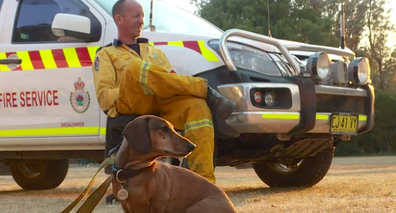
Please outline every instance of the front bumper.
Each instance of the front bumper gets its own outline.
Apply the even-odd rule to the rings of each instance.
[[[374,123],[374,90],[372,86],[367,86],[364,88],[350,88],[320,85],[316,85],[307,80],[302,79],[289,83],[247,83],[220,85],[218,89],[222,95],[236,102],[237,108],[225,122],[235,131],[239,133],[269,133],[298,134],[311,133],[330,134],[331,117],[332,113],[352,113],[358,115],[358,134],[371,130]],[[286,107],[271,108],[265,107],[260,107],[252,103],[252,91],[265,88],[289,90],[290,94],[290,104]],[[352,134],[339,134],[342,135],[354,135]]]

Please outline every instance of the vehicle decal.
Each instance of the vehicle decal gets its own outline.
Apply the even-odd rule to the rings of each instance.
[[[59,106],[59,101],[58,90],[42,90],[40,91],[28,91],[10,92],[0,93],[0,108],[13,108],[36,107],[55,106]]]
[[[85,125],[85,123],[83,122],[63,122],[65,123],[61,123],[61,127],[84,127]]]
[[[300,116],[299,114],[263,114],[262,117],[264,119],[282,119],[297,120],[301,117]]]
[[[18,71],[33,70],[46,69],[67,68],[84,67],[91,66],[95,57],[96,51],[100,46],[91,46],[89,47],[68,48],[60,49],[51,49],[43,50],[27,51],[0,53],[0,59],[4,59],[13,54],[17,54],[18,58],[22,59],[22,64],[16,68],[11,70],[5,65],[0,65],[0,72],[7,71]]]
[[[178,73],[173,69],[175,68],[172,68],[167,72],[172,73]]]
[[[76,135],[93,134],[97,134],[99,129],[99,135],[103,135],[103,137],[106,133],[106,128],[104,127],[101,128],[97,127],[84,127],[86,126],[78,127],[68,127],[66,128],[64,124],[64,127],[58,128],[52,128],[30,129],[20,129],[4,130],[0,130],[0,137],[18,137],[41,136],[49,136],[54,135],[52,136],[63,135]],[[367,116],[363,115],[359,115],[359,121],[367,121]],[[269,116],[272,118],[267,118],[267,116],[263,116],[263,118],[270,119],[277,119],[278,116],[274,116]],[[281,114],[284,116],[279,116],[284,118],[280,119],[286,119],[283,117],[286,115],[288,116],[291,114]],[[319,120],[324,120],[323,117]],[[318,120],[318,116],[317,114],[317,118]],[[319,119],[321,115],[319,115]],[[327,115],[322,115],[325,116]]]
[[[15,53],[22,60],[22,64],[16,68],[11,70],[7,65],[0,64],[0,72],[9,71],[21,71],[45,69],[68,68],[86,67],[91,66],[95,59],[96,51],[100,46],[92,46],[88,47],[69,48],[59,49],[36,50],[32,51],[6,52],[0,52],[0,59],[4,59]],[[205,40],[200,40],[198,41],[180,41],[158,42],[149,42],[150,45],[156,46],[167,45],[184,47],[195,51],[205,57],[209,61],[215,62],[220,60],[205,44]]]
[[[209,61],[219,61],[219,59],[209,48],[205,46],[205,41],[201,40],[199,41],[178,41],[158,42],[149,42],[150,45],[157,46],[163,45],[178,46],[188,48],[193,50],[202,55]]]
[[[50,128],[28,129],[16,129],[4,130],[0,130],[0,137],[28,137],[47,136],[51,136],[68,135],[72,136],[75,135],[79,135],[96,134],[105,135],[106,129],[107,128],[100,128],[97,126],[89,127],[83,126],[85,127],[68,127]]]
[[[90,96],[89,92],[84,90],[85,85],[84,81],[81,80],[81,77],[79,77],[77,81],[74,83],[75,91],[71,92],[70,97],[70,103],[73,109],[78,113],[83,113],[87,110],[88,110],[90,103]]]
[[[262,117],[264,119],[283,119],[292,120],[296,120],[300,119],[300,115],[298,114],[281,114],[277,113],[275,114],[263,114]],[[317,114],[316,115],[316,120],[329,120],[330,116],[331,115]],[[363,115],[359,115],[359,121],[365,121],[367,120],[367,116]]]

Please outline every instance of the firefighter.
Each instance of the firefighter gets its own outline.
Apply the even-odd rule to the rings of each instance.
[[[198,77],[187,76],[171,73],[172,66],[163,52],[159,49],[148,44],[148,40],[140,37],[144,21],[144,14],[142,6],[136,0],[120,0],[113,6],[112,15],[118,29],[118,39],[114,39],[113,43],[99,49],[92,67],[97,98],[101,108],[110,117],[115,117],[124,114],[153,114],[158,115],[169,121],[178,129],[185,131],[185,137],[191,140],[196,145],[196,149],[187,158],[190,169],[213,183],[216,182],[213,163],[214,143],[214,131],[210,107],[220,119],[225,119],[231,114],[235,107],[235,103],[223,97],[215,90],[209,87],[206,79]]]

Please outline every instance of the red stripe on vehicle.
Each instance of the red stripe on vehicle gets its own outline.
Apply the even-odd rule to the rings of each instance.
[[[200,54],[202,54],[202,53],[200,49],[199,45],[197,41],[183,41],[184,47],[190,48],[190,49],[194,50]]]
[[[154,42],[154,45],[168,45],[168,43],[166,42]]]
[[[76,48],[76,52],[80,61],[81,66],[91,66],[92,64],[92,62],[87,48],[85,47],[79,47],[81,48]]]
[[[64,55],[64,53],[62,49],[53,49],[52,52],[54,59],[55,62],[57,66],[57,68],[64,68],[68,67],[68,64]]]
[[[39,51],[29,51],[29,56],[31,60],[32,66],[33,64],[34,69],[45,69],[45,66],[44,65]]]
[[[16,56],[16,52],[7,52],[6,54],[7,58],[11,55],[15,54]],[[20,66],[16,67],[18,68],[12,69],[14,71],[18,71],[22,70],[22,67]]]

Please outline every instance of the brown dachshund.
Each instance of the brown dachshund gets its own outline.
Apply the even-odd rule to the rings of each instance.
[[[129,123],[125,128],[123,133],[124,139],[119,150],[116,155],[116,162],[113,172],[114,177],[112,183],[113,192],[120,201],[124,212],[129,213],[231,213],[237,212],[234,206],[226,194],[218,187],[201,176],[185,168],[174,166],[156,161],[157,158],[167,156],[179,158],[188,156],[194,149],[195,145],[175,131],[173,125],[169,122],[159,117],[150,115],[145,115],[137,118]]]

